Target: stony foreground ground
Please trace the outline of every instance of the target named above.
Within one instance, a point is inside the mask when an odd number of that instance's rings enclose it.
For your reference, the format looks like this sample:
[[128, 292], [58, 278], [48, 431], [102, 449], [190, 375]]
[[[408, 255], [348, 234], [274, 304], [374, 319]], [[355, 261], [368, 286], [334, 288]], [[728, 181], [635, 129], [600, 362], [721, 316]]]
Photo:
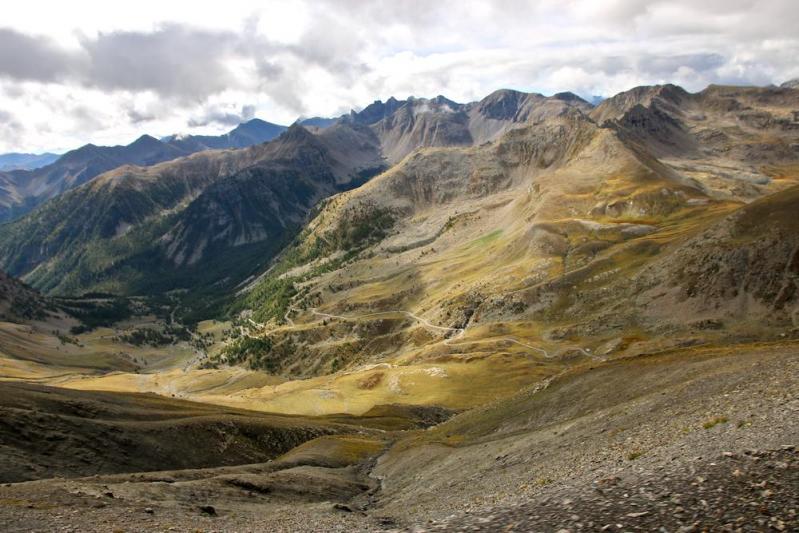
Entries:
[[540, 498], [513, 506], [483, 509], [479, 514], [461, 514], [412, 529], [416, 531], [610, 531], [796, 531], [799, 526], [799, 455], [793, 445], [788, 445], [778, 450], [750, 450], [740, 454], [728, 452], [716, 457], [698, 457], [675, 473], [661, 468], [602, 479], [588, 486], [564, 488]]
[[[214, 468], [47, 479], [0, 485], [0, 531], [225, 531], [540, 531], [557, 533], [585, 531], [799, 531], [799, 359], [795, 345], [757, 347], [749, 351], [729, 350], [671, 354], [592, 366], [569, 374], [540, 390], [533, 390], [476, 411], [466, 412], [427, 430], [376, 432], [356, 438], [345, 454], [336, 435], [315, 440], [301, 453], [293, 451], [272, 462]], [[139, 438], [153, 437], [145, 431]]]

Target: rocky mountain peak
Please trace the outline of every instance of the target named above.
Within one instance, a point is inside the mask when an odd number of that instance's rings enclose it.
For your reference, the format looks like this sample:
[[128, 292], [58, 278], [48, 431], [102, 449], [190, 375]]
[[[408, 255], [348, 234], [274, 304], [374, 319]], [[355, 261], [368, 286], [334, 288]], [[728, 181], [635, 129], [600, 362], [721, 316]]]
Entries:
[[485, 117], [500, 120], [510, 120], [515, 116], [523, 100], [526, 98], [527, 94], [519, 91], [508, 89], [501, 89], [492, 93], [479, 102], [477, 106], [478, 112]]
[[[398, 109], [406, 104], [406, 101], [401, 101], [391, 96], [385, 103], [380, 100], [375, 101], [359, 112], [351, 111], [350, 117], [354, 122], [362, 124], [373, 124], [391, 115]], [[408, 101], [413, 100], [410, 97]]]
[[314, 135], [306, 128], [297, 122], [294, 122], [277, 140], [284, 143], [295, 142], [303, 142], [314, 139]]
[[591, 113], [591, 117], [600, 124], [608, 120], [618, 119], [637, 105], [648, 107], [655, 99], [670, 105], [679, 105], [684, 98], [688, 97], [689, 93], [679, 86], [671, 84], [664, 85], [640, 86], [620, 93], [601, 102]]
[[553, 95], [552, 98], [568, 102], [575, 102], [584, 103], [590, 105], [591, 104], [579, 96], [572, 92], [566, 91], [568, 92], [560, 92]]
[[131, 148], [157, 147], [163, 146], [163, 143], [154, 137], [148, 134], [143, 134], [132, 143], [128, 146]]

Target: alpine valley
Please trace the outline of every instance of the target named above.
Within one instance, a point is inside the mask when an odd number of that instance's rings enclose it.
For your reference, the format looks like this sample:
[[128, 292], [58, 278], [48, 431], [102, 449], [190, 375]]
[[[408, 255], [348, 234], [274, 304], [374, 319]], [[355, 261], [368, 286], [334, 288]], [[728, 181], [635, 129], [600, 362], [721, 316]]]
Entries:
[[380, 101], [336, 118], [299, 121], [287, 128], [255, 119], [221, 136], [142, 137], [126, 147], [83, 146], [39, 167], [0, 171], [0, 353], [0, 515], [5, 530], [428, 531], [755, 531], [796, 529], [799, 476], [799, 87], [790, 82], [778, 87], [711, 86], [693, 94], [673, 84], [637, 87], [593, 104], [568, 91], [550, 96], [502, 89], [469, 104], [438, 97]]

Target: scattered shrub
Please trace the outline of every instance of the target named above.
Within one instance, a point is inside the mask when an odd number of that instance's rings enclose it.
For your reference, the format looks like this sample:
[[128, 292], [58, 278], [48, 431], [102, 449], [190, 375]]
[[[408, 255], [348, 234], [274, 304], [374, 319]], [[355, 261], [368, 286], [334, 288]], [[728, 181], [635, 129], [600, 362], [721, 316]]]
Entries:
[[722, 416], [718, 416], [711, 419], [703, 423], [702, 427], [705, 429], [710, 429], [714, 427], [719, 424], [727, 423], [728, 421], [727, 417]]

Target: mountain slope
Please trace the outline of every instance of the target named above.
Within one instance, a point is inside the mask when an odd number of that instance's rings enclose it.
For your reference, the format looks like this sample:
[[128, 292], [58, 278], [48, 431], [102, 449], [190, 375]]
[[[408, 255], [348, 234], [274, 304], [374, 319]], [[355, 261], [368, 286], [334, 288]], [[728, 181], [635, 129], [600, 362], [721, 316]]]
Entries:
[[2, 215], [5, 220], [17, 217], [42, 202], [80, 185], [102, 173], [127, 164], [142, 165], [149, 165], [186, 155], [183, 150], [163, 143], [152, 137], [145, 135], [126, 146], [101, 147], [90, 144], [66, 153], [52, 164], [32, 171], [17, 171], [6, 173], [15, 187], [15, 192], [19, 200], [11, 204]]
[[[486, 323], [526, 312], [529, 305], [502, 296], [540, 280], [554, 278], [593, 259], [599, 251], [656, 230], [655, 225], [690, 212], [690, 198], [705, 198], [703, 193], [642, 160], [609, 129], [599, 128], [578, 109], [564, 106], [562, 113], [538, 123], [510, 130], [496, 142], [479, 147], [426, 149], [416, 152], [395, 167], [360, 188], [329, 200], [294, 248], [263, 282], [244, 298], [243, 306], [253, 307], [256, 320], [282, 320], [285, 312], [298, 328], [277, 328], [272, 337], [274, 349], [250, 363], [269, 361], [288, 372], [329, 371], [320, 362], [353, 365], [389, 356], [420, 357], [424, 354], [458, 352], [441, 343], [443, 339], [419, 321], [391, 319], [392, 312], [412, 312], [453, 333], [485, 317]], [[330, 315], [355, 317], [386, 313], [385, 342], [371, 342], [367, 324], [321, 321], [311, 307]], [[277, 347], [289, 336], [306, 341], [296, 355]], [[292, 300], [275, 301], [277, 284], [293, 283]], [[349, 349], [333, 351], [326, 337], [340, 338], [345, 330]], [[648, 226], [631, 220], [632, 216], [648, 217]], [[603, 206], [622, 206], [607, 215]]]
[[51, 303], [39, 293], [15, 279], [0, 271], [0, 321], [19, 322], [44, 319], [48, 314], [48, 310], [54, 309]]
[[501, 134], [512, 128], [535, 122], [562, 112], [565, 107], [572, 107], [586, 112], [591, 109], [591, 105], [570, 93], [562, 93], [551, 97], [509, 90], [499, 90], [478, 102], [459, 104], [441, 96], [432, 99], [416, 98], [401, 101], [391, 98], [385, 102], [377, 101], [362, 110], [342, 119], [370, 125], [380, 139], [384, 154], [390, 162], [396, 163], [417, 148], [421, 147], [477, 145], [494, 140]]
[[634, 280], [639, 297], [638, 306], [648, 316], [657, 317], [663, 322], [674, 321], [674, 309], [681, 309], [679, 321], [691, 320], [719, 326], [740, 321], [744, 327], [756, 322], [759, 327], [750, 327], [749, 334], [755, 334], [757, 329], [770, 325], [787, 329], [799, 328], [799, 222], [795, 215], [799, 207], [799, 187], [793, 187], [785, 191], [765, 197], [746, 206], [664, 256], [646, 269]]
[[218, 285], [218, 292], [241, 281], [271, 257], [296, 230], [315, 203], [324, 196], [360, 183], [382, 164], [378, 148], [369, 131], [342, 125], [326, 129], [317, 136], [297, 125], [271, 143], [234, 151], [209, 151], [150, 167], [123, 167], [99, 177], [43, 205], [20, 220], [0, 227], [0, 245], [3, 267], [50, 293], [75, 293], [90, 289], [134, 293]]
[[799, 123], [795, 119], [794, 111], [799, 107], [799, 92], [790, 89], [771, 88], [710, 86], [699, 93], [690, 94], [675, 85], [635, 88], [603, 101], [591, 114], [592, 118], [602, 125], [616, 129], [628, 144], [652, 156], [686, 179], [693, 181], [714, 198], [747, 201], [789, 186], [799, 155]]
[[22, 153], [7, 153], [5, 154], [0, 154], [0, 171], [23, 170], [33, 170], [52, 163], [60, 157], [60, 155], [51, 153], [34, 154]]
[[[529, 107], [537, 117], [505, 128], [496, 141], [475, 147], [428, 148], [416, 151], [392, 169], [358, 189], [330, 199], [295, 244], [249, 294], [241, 296], [240, 308], [251, 308], [260, 326], [251, 330], [268, 339], [261, 351], [229, 349], [228, 360], [293, 375], [314, 375], [383, 361], [402, 364], [528, 354], [541, 361], [563, 361], [653, 350], [674, 344], [778, 337], [796, 320], [795, 246], [788, 214], [799, 208], [793, 186], [799, 182], [797, 130], [788, 122], [789, 110], [798, 103], [796, 92], [783, 89], [710, 88], [694, 96], [674, 86], [638, 89], [607, 100], [588, 115], [578, 107], [549, 99]], [[501, 91], [483, 107], [480, 117], [516, 116], [527, 97]], [[756, 220], [753, 211], [763, 214], [749, 238], [726, 228], [732, 219]], [[743, 200], [762, 199], [747, 207]], [[746, 316], [763, 317], [749, 324]]]
[[[245, 157], [221, 154], [205, 155], [147, 169], [118, 168], [73, 194], [59, 198], [20, 221], [0, 230], [0, 248], [6, 254], [1, 265], [43, 290], [61, 293], [92, 289], [113, 291], [162, 290], [177, 286], [188, 288], [213, 280], [229, 284], [255, 273], [253, 269], [279, 251], [302, 223], [310, 208], [323, 197], [360, 184], [383, 163], [382, 159], [397, 160], [418, 147], [464, 145], [485, 142], [508, 130], [566, 112], [590, 109], [589, 105], [572, 95], [540, 96], [501, 90], [478, 104], [460, 105], [445, 98], [380, 101], [321, 130], [314, 137], [297, 125], [282, 142], [319, 142], [324, 155], [267, 153]], [[131, 146], [119, 150], [143, 165], [164, 157], [160, 150], [195, 149], [207, 138], [168, 138], [166, 143], [145, 136]], [[253, 120], [230, 133], [230, 138], [249, 138], [257, 134], [272, 134], [276, 126]], [[229, 272], [223, 263], [232, 259], [224, 254], [235, 253], [235, 272]], [[80, 154], [70, 153], [62, 161], [83, 160]], [[258, 160], [291, 159], [254, 166]], [[158, 277], [140, 277], [143, 272], [159, 271]], [[214, 161], [229, 160], [229, 164], [214, 166]], [[238, 175], [217, 184], [219, 177]], [[97, 152], [108, 155], [109, 149], [94, 148]]]
[[[522, 391], [513, 396], [458, 415], [426, 432], [408, 435], [379, 457], [372, 474], [384, 483], [373, 514], [394, 516], [410, 531], [417, 525], [431, 531], [494, 531], [498, 530], [549, 531], [554, 527], [575, 530], [618, 524], [629, 530], [687, 529], [698, 522], [703, 529], [714, 530], [726, 523], [764, 524], [773, 518], [788, 529], [798, 520], [788, 509], [799, 469], [794, 445], [799, 433], [796, 418], [784, 414], [797, 408], [797, 361], [794, 344], [733, 349], [695, 349], [582, 365], [551, 380]], [[752, 490], [765, 481], [770, 491]]]
[[180, 138], [173, 136], [160, 141], [148, 135], [142, 136], [129, 145], [108, 147], [89, 144], [65, 154], [49, 164], [33, 170], [16, 170], [0, 175], [6, 185], [0, 188], [0, 222], [17, 218], [37, 205], [66, 191], [82, 184], [103, 173], [125, 165], [147, 166], [189, 155], [201, 151], [211, 149], [242, 148], [271, 140], [284, 131], [285, 127], [254, 119], [221, 136], [189, 136]]
[[[565, 305], [575, 298], [565, 293], [564, 280], [613, 265], [629, 273], [621, 258], [633, 254], [637, 268], [677, 240], [685, 238], [747, 202], [782, 190], [796, 182], [799, 136], [791, 111], [799, 102], [793, 89], [712, 87], [694, 95], [672, 85], [636, 88], [605, 100], [595, 109], [570, 92], [548, 97], [501, 89], [476, 103], [458, 104], [445, 98], [379, 101], [312, 135], [297, 125], [278, 143], [241, 164], [238, 154], [216, 155], [151, 169], [112, 172], [64, 204], [57, 202], [21, 223], [0, 229], [3, 266], [41, 289], [61, 293], [93, 289], [132, 292], [195, 287], [219, 282], [220, 291], [256, 273], [292, 238], [315, 203], [338, 191], [358, 185], [386, 158], [398, 166], [356, 192], [331, 200], [286, 262], [270, 278], [236, 309], [253, 305], [257, 317], [279, 319], [290, 307], [288, 300], [298, 293], [316, 294], [312, 282], [291, 270], [309, 261], [329, 277], [343, 277], [331, 285], [348, 286], [347, 305], [356, 310], [363, 301], [376, 308], [384, 295], [398, 310], [403, 305], [422, 305], [438, 323], [467, 323], [479, 299], [486, 316], [511, 317], [510, 309], [531, 309], [526, 318], [551, 314], [552, 320], [565, 316], [550, 310], [553, 301]], [[358, 253], [385, 253], [383, 264], [370, 264], [388, 278], [358, 295], [351, 276], [368, 265], [358, 260], [352, 272], [338, 267], [352, 264]], [[447, 281], [459, 268], [439, 271], [442, 264], [460, 265], [469, 282], [456, 285]], [[211, 173], [203, 169], [205, 159], [230, 158], [230, 166]], [[422, 276], [416, 283], [401, 280], [391, 261]], [[424, 297], [426, 280], [436, 280], [443, 294]], [[479, 251], [475, 262], [463, 247], [468, 241]], [[543, 285], [531, 293], [525, 286], [534, 280]], [[414, 265], [423, 251], [430, 265]], [[332, 310], [343, 295], [329, 296]], [[269, 293], [284, 295], [276, 306]], [[176, 182], [167, 169], [179, 169]], [[119, 189], [107, 198], [103, 190]], [[482, 253], [496, 254], [485, 262]]]
[[[266, 462], [318, 436], [354, 432], [353, 418], [342, 417], [343, 421], [308, 418], [292, 418], [145, 395], [122, 394], [110, 392], [84, 392], [24, 383], [1, 383], [0, 388], [0, 432], [3, 436], [0, 458], [2, 482], [17, 482], [52, 476], [79, 477], [102, 473], [143, 472], [170, 468], [191, 469]], [[197, 448], [196, 442], [206, 443]]]

